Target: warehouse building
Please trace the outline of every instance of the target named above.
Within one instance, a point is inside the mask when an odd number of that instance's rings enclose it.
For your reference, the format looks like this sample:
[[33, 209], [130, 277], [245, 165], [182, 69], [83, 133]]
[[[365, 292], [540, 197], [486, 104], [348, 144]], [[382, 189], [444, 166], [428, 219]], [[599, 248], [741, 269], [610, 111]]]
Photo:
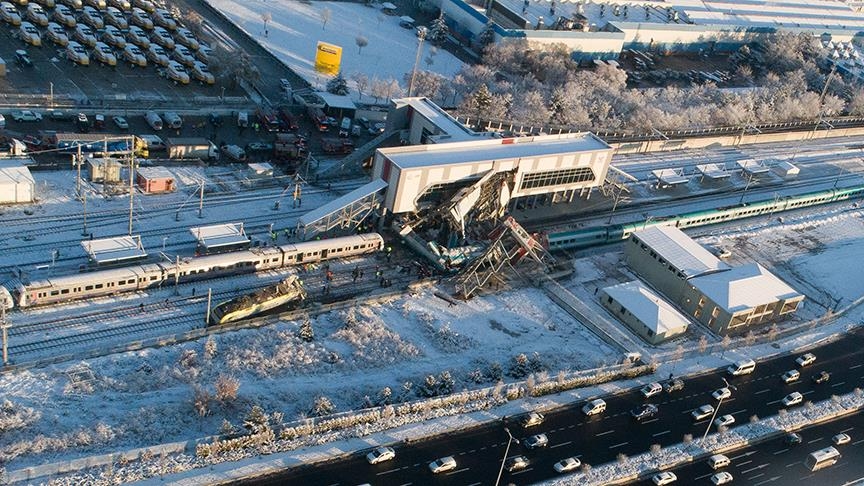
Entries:
[[602, 289], [600, 296], [601, 303], [616, 317], [626, 324], [635, 333], [651, 344], [655, 345], [685, 333], [689, 325], [689, 320], [661, 297], [638, 281], [631, 281]]
[[25, 164], [27, 162], [32, 162], [32, 159], [5, 159], [0, 162], [0, 204], [9, 204], [32, 203], [36, 197], [36, 191], [34, 178]]
[[136, 175], [136, 184], [146, 193], [156, 193], [171, 192], [175, 190], [175, 180], [173, 174], [165, 168], [157, 167], [146, 167], [139, 169]]

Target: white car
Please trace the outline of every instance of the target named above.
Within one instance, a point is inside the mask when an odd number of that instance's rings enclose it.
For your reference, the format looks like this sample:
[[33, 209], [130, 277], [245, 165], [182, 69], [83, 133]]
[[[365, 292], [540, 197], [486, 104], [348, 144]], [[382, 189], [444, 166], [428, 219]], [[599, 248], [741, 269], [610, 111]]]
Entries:
[[712, 416], [714, 412], [713, 406], [709, 405], [704, 405], [696, 409], [691, 412], [691, 415], [694, 420], [699, 421]]
[[606, 402], [601, 399], [594, 399], [585, 404], [582, 408], [582, 412], [587, 416], [599, 414], [606, 410]]
[[132, 0], [133, 7], [138, 8], [148, 13], [152, 13], [155, 12], [155, 5], [149, 0]]
[[73, 38], [75, 39], [83, 45], [89, 47], [95, 47], [97, 40], [92, 30], [89, 26], [82, 24], [78, 24], [75, 29], [73, 33]]
[[504, 468], [509, 472], [519, 471], [525, 469], [530, 465], [530, 461], [524, 456], [518, 455], [520, 456], [513, 456], [506, 459], [504, 463]]
[[710, 481], [715, 485], [722, 485], [727, 484], [733, 481], [733, 477], [731, 473], [725, 471], [713, 474], [710, 478]]
[[848, 434], [844, 433], [840, 433], [832, 437], [832, 440], [835, 445], [844, 445], [850, 442], [851, 438]]
[[116, 27], [112, 25], [106, 25], [102, 35], [102, 40], [107, 44], [116, 48], [121, 49], [125, 48], [127, 44], [126, 40], [122, 32]]
[[430, 463], [428, 467], [432, 473], [436, 474], [453, 470], [458, 466], [455, 460], [452, 456], [448, 456], [436, 460]]
[[391, 460], [395, 458], [395, 451], [389, 447], [383, 446], [379, 447], [368, 453], [366, 457], [369, 464], [377, 464]]
[[8, 2], [2, 2], [0, 5], [0, 17], [4, 21], [14, 26], [19, 26], [22, 20], [20, 14], [17, 9], [14, 5]]
[[787, 370], [782, 376], [781, 374], [781, 379], [784, 383], [788, 384], [800, 380], [800, 373], [796, 370]]
[[802, 403], [803, 399], [803, 395], [798, 392], [792, 392], [783, 398], [782, 403], [787, 407], [798, 404]]
[[581, 462], [578, 458], [570, 457], [557, 462], [553, 465], [556, 472], [561, 473], [565, 473], [573, 471], [577, 469], [581, 466]]
[[84, 66], [89, 66], [89, 56], [83, 46], [77, 42], [71, 40], [66, 47], [66, 57], [71, 61], [76, 64]]
[[527, 428], [542, 424], [544, 420], [544, 416], [537, 412], [530, 412], [521, 418], [520, 422], [523, 428]]
[[728, 387], [724, 387], [714, 391], [711, 396], [716, 400], [724, 400], [731, 397], [731, 391]]
[[70, 8], [75, 10], [79, 10], [83, 7], [83, 3], [82, 0], [61, 0], [62, 3]]
[[807, 353], [795, 359], [798, 366], [803, 368], [812, 364], [816, 361], [816, 356], [811, 353]]
[[524, 439], [523, 444], [526, 448], [531, 449], [536, 449], [544, 447], [548, 445], [548, 437], [544, 434], [537, 434]]
[[183, 66], [175, 61], [169, 61], [166, 71], [167, 77], [176, 83], [187, 85], [185, 84], [189, 84], [190, 80], [189, 74], [186, 71]]
[[98, 10], [93, 7], [88, 5], [84, 7], [81, 17], [81, 21], [85, 23], [95, 29], [102, 29], [104, 26], [104, 20]]
[[174, 46], [173, 55], [174, 59], [182, 64], [187, 67], [191, 67], [195, 65], [196, 59], [193, 53], [186, 47], [178, 44]]
[[125, 16], [121, 10], [112, 6], [108, 7], [104, 14], [104, 19], [106, 24], [110, 24], [120, 29], [126, 29], [129, 27], [128, 22]]
[[661, 486], [673, 483], [677, 480], [677, 476], [673, 473], [668, 471], [664, 471], [659, 473], [652, 476], [652, 480], [656, 486]]
[[726, 426], [727, 427], [735, 423], [735, 419], [733, 415], [728, 414], [722, 416], [715, 419], [714, 423], [716, 427]]
[[658, 383], [654, 382], [644, 386], [640, 390], [642, 394], [646, 399], [658, 394], [659, 394], [663, 391], [663, 387]]
[[41, 36], [38, 30], [32, 23], [28, 22], [22, 22], [19, 28], [19, 33], [22, 40], [26, 43], [35, 47], [41, 46]]
[[127, 35], [130, 42], [144, 49], [149, 49], [151, 42], [145, 31], [141, 28], [137, 26], [130, 26]]
[[49, 40], [58, 45], [64, 47], [68, 45], [69, 41], [68, 37], [65, 30], [61, 25], [54, 22], [50, 22], [46, 29], [46, 36]]
[[175, 33], [178, 41], [193, 51], [197, 51], [200, 47], [200, 43], [191, 31], [185, 28], [178, 28]]
[[44, 27], [48, 25], [49, 21], [48, 16], [44, 9], [39, 5], [34, 3], [30, 3], [27, 7], [26, 13], [25, 14], [26, 18], [34, 24]]
[[42, 114], [38, 113], [28, 110], [19, 111], [13, 111], [11, 115], [14, 121], [19, 122], [38, 122], [42, 120]]
[[201, 83], [204, 84], [211, 85], [215, 84], [215, 79], [214, 75], [210, 72], [206, 64], [202, 63], [201, 61], [195, 60], [191, 69], [193, 77]]
[[156, 43], [160, 45], [168, 50], [173, 50], [176, 44], [173, 38], [170, 33], [165, 29], [161, 27], [154, 27], [153, 31], [153, 36], [152, 40]]
[[116, 56], [110, 46], [102, 42], [97, 42], [97, 43], [93, 50], [93, 55], [96, 60], [100, 62], [109, 66], [117, 66], [117, 60]]
[[133, 66], [143, 67], [147, 67], [147, 59], [143, 51], [139, 47], [131, 43], [126, 45], [123, 51], [122, 55], [125, 60]]
[[162, 66], [167, 68], [172, 61], [170, 59], [164, 49], [160, 46], [156, 44], [151, 44], [147, 49], [147, 57], [149, 61], [157, 65]]
[[77, 25], [77, 21], [74, 15], [69, 7], [65, 5], [57, 5], [54, 10], [53, 17], [54, 20], [61, 25], [68, 28], [73, 28]]
[[152, 17], [156, 25], [163, 27], [169, 30], [173, 30], [177, 29], [177, 23], [172, 13], [166, 9], [157, 8], [154, 13]]
[[133, 8], [132, 13], [129, 19], [130, 23], [138, 26], [146, 30], [151, 30], [154, 28], [154, 24], [148, 13], [143, 10], [139, 8]]

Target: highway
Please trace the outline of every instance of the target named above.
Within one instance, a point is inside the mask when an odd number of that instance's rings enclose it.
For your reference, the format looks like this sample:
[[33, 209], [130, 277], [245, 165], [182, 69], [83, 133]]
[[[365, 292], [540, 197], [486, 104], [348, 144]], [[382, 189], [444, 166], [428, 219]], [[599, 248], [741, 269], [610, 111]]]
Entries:
[[[723, 401], [718, 415], [732, 414], [738, 423], [745, 423], [754, 415], [765, 417], [776, 414], [782, 406], [781, 398], [794, 391], [802, 392], [805, 401], [820, 401], [864, 385], [864, 365], [861, 361], [864, 332], [857, 331], [811, 351], [818, 357], [815, 363], [802, 369], [799, 382], [783, 384], [779, 378], [785, 371], [796, 368], [795, 356], [786, 355], [758, 363], [754, 374], [731, 378], [721, 370], [688, 379], [684, 389], [670, 394], [662, 393], [646, 400], [659, 406], [658, 416], [638, 424], [630, 417], [629, 411], [646, 401], [636, 389], [605, 398], [608, 406], [605, 414], [587, 418], [579, 412], [583, 401], [547, 414], [545, 423], [525, 430], [517, 424], [518, 417], [507, 418], [504, 423], [499, 422], [410, 444], [391, 444], [397, 452], [394, 460], [373, 466], [365, 462], [366, 450], [326, 464], [294, 468], [270, 477], [246, 480], [245, 484], [353, 485], [367, 483], [377, 486], [423, 484], [491, 486], [495, 482], [508, 440], [505, 425], [520, 442], [511, 444], [508, 456], [525, 455], [531, 462], [528, 468], [512, 474], [505, 471], [500, 484], [528, 484], [555, 477], [553, 464], [561, 459], [574, 456], [589, 464], [596, 465], [616, 460], [617, 454], [634, 455], [648, 450], [652, 444], [668, 445], [681, 442], [685, 433], [698, 437], [705, 432], [709, 420], [693, 421], [689, 413], [703, 404], [717, 405], [710, 393], [724, 385], [724, 376], [735, 388], [731, 397]], [[458, 467], [451, 472], [432, 475], [426, 466], [435, 458], [453, 455]], [[528, 451], [520, 440], [537, 433], [547, 433], [550, 445], [538, 450]], [[811, 383], [811, 376], [823, 370], [831, 372], [830, 382], [818, 385]]]
[[[807, 428], [799, 432], [803, 439], [802, 444], [790, 446], [785, 443], [784, 436], [753, 446], [737, 450], [727, 454], [732, 461], [731, 465], [721, 470], [731, 473], [734, 479], [731, 484], [752, 486], [801, 484], [824, 485], [842, 485], [864, 478], [864, 461], [861, 460], [864, 455], [864, 413], [859, 413], [834, 421]], [[851, 437], [851, 442], [836, 447], [843, 456], [835, 465], [812, 473], [803, 463], [810, 452], [833, 445], [832, 436], [844, 432]], [[710, 476], [716, 472], [703, 460], [673, 471], [679, 479], [673, 484], [690, 485], [698, 484], [711, 485]], [[655, 486], [649, 478], [634, 484], [649, 486]]]

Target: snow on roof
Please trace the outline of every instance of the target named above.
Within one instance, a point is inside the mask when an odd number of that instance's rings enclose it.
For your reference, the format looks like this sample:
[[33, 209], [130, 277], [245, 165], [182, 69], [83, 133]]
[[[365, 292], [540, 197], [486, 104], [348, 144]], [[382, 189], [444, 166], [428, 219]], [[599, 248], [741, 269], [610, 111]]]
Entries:
[[653, 170], [652, 173], [656, 178], [665, 184], [671, 185], [684, 184], [690, 180], [684, 175], [683, 168], [667, 168], [663, 169]]
[[786, 0], [779, 2], [768, 0], [751, 0], [744, 2], [729, 0], [671, 0], [671, 6], [686, 13], [687, 18], [697, 24], [728, 24], [753, 27], [758, 26], [817, 27], [821, 29], [830, 29], [859, 28], [864, 27], [864, 19], [848, 5], [843, 2], [831, 0]]
[[387, 10], [395, 10], [397, 9], [396, 5], [390, 2], [385, 2], [381, 4], [381, 8]]
[[299, 218], [298, 223], [302, 227], [313, 223], [333, 213], [340, 211], [347, 206], [359, 200], [367, 197], [387, 187], [388, 183], [380, 179], [377, 179], [362, 186], [307, 213]]
[[88, 254], [91, 260], [99, 264], [144, 258], [148, 255], [141, 242], [140, 235], [122, 236], [101, 239], [81, 241], [81, 245]]
[[328, 107], [338, 109], [346, 109], [355, 110], [356, 106], [349, 96], [338, 95], [327, 92], [316, 92], [316, 94]]
[[718, 179], [727, 178], [731, 176], [731, 175], [726, 169], [724, 164], [702, 164], [696, 166], [697, 170], [704, 176], [713, 179]]
[[610, 146], [589, 132], [529, 137], [483, 140], [379, 149], [392, 163], [401, 168], [417, 168], [435, 166], [461, 164], [473, 164], [479, 161], [502, 160], [549, 156], [568, 153], [611, 150]]
[[456, 120], [437, 105], [425, 97], [412, 97], [410, 98], [402, 98], [393, 100], [394, 105], [398, 108], [407, 104], [418, 114], [434, 124], [439, 130], [448, 135], [446, 142], [452, 142], [473, 140], [480, 135]]
[[803, 295], [798, 292], [756, 262], [732, 268], [731, 270], [693, 278], [689, 282], [715, 303], [732, 313], [752, 308], [781, 300], [789, 300]]
[[35, 184], [34, 178], [26, 166], [8, 166], [4, 167], [0, 167], [0, 182], [4, 183], [9, 182], [17, 184], [24, 182], [27, 182], [31, 184]]
[[690, 321], [670, 304], [638, 281], [632, 281], [604, 288], [603, 291], [623, 306], [640, 321], [656, 334], [663, 334], [683, 332], [689, 325]]
[[757, 161], [753, 159], [743, 159], [737, 161], [736, 164], [745, 172], [752, 175], [768, 172], [769, 168], [762, 163]]
[[252, 171], [258, 174], [268, 173], [272, 173], [273, 169], [272, 165], [268, 163], [264, 162], [265, 163], [249, 163], [248, 168]]
[[188, 229], [197, 240], [199, 245], [208, 248], [214, 248], [229, 245], [235, 245], [249, 243], [251, 239], [244, 233], [244, 224], [241, 222], [199, 227], [195, 227]]
[[173, 173], [163, 167], [141, 167], [136, 170], [140, 176], [149, 179], [173, 179], [174, 177]]
[[634, 233], [639, 239], [681, 272], [688, 278], [715, 272], [727, 270], [731, 267], [717, 258], [679, 229], [669, 225], [661, 225], [647, 228]]

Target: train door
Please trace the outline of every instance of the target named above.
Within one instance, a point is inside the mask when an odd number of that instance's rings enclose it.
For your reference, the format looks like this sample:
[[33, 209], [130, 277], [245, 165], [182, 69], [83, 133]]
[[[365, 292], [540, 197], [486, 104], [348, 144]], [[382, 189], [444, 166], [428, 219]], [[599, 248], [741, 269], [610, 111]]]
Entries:
[[296, 261], [298, 264], [303, 262], [304, 253], [301, 251], [296, 254]]
[[321, 252], [321, 259], [323, 260], [327, 258], [328, 250], [329, 249], [323, 249]]

